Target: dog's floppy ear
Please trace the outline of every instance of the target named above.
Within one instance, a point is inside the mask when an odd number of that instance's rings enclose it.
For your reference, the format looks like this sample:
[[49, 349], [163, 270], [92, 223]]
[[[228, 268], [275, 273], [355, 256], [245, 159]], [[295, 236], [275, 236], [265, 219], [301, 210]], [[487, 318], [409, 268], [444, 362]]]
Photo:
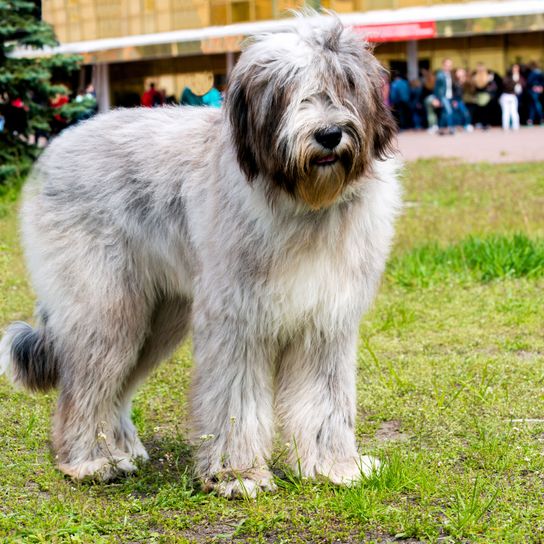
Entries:
[[376, 158], [383, 160], [392, 155], [395, 150], [394, 141], [397, 131], [397, 126], [390, 109], [385, 102], [383, 94], [383, 89], [386, 73], [384, 69], [380, 67], [378, 78], [373, 78], [372, 94], [374, 103], [374, 115], [373, 124], [374, 128], [373, 145], [373, 153]]
[[253, 135], [250, 121], [251, 113], [249, 110], [250, 106], [248, 98], [248, 90], [241, 79], [233, 74], [226, 93], [227, 94], [225, 104], [232, 131], [232, 135], [237, 153], [237, 157], [239, 165], [249, 181], [255, 179], [259, 172], [255, 156], [252, 147]]

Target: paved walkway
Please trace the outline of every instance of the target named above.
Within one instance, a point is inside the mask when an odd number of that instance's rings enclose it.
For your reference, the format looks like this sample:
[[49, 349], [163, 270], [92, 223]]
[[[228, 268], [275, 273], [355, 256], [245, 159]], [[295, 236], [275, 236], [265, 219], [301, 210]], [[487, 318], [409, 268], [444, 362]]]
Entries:
[[415, 160], [421, 158], [454, 158], [469, 162], [478, 162], [483, 161], [495, 163], [537, 161], [544, 161], [544, 125], [534, 127], [523, 127], [517, 132], [504, 132], [498, 128], [494, 128], [488, 131], [477, 130], [471, 133], [459, 132], [452, 136], [448, 135], [441, 136], [424, 132], [408, 131], [398, 135], [398, 146], [403, 157], [407, 160]]

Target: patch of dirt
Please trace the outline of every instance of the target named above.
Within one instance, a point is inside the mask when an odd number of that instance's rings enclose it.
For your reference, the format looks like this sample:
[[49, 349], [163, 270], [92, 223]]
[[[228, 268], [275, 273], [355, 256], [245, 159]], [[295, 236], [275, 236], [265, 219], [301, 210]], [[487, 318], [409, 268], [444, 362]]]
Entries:
[[521, 359], [521, 360], [528, 361], [541, 357], [542, 354], [538, 352], [527, 351], [523, 350], [519, 350], [515, 352], [517, 357]]
[[196, 544], [218, 542], [243, 542], [243, 539], [233, 538], [235, 532], [240, 522], [240, 520], [233, 519], [232, 521], [226, 520], [212, 524], [199, 524], [199, 525], [183, 531], [180, 536], [182, 536], [191, 542]]
[[401, 542], [404, 544], [423, 544], [423, 541], [413, 538], [406, 538], [401, 535], [394, 536], [376, 533], [374, 534], [370, 533], [365, 536], [365, 540], [359, 542], [372, 542], [378, 544], [385, 544], [395, 542]]
[[401, 431], [401, 421], [399, 420], [383, 421], [380, 426], [377, 430], [375, 434], [375, 439], [381, 442], [392, 442], [394, 441], [401, 442], [409, 440], [409, 435]]

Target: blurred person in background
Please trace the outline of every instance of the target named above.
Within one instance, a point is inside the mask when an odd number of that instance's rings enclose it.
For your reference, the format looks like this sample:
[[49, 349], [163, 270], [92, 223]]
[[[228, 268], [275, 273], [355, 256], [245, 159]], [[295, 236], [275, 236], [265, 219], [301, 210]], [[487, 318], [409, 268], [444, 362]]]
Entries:
[[428, 127], [427, 132], [432, 133], [438, 133], [439, 131], [438, 121], [441, 114], [441, 104], [440, 99], [436, 98], [434, 94], [429, 94], [424, 100], [424, 104], [426, 112]]
[[441, 110], [439, 124], [441, 129], [441, 133], [455, 134], [455, 131], [453, 105], [452, 106], [453, 96], [453, 83], [452, 72], [453, 64], [451, 59], [447, 58], [442, 61], [442, 68], [437, 72], [434, 90], [434, 97], [440, 102]]
[[514, 64], [503, 79], [503, 89], [499, 101], [502, 111], [502, 126], [503, 130], [508, 130], [511, 128], [514, 130], [519, 130], [520, 123], [519, 108], [519, 97], [523, 93], [523, 88], [519, 65]]
[[422, 93], [421, 100], [423, 104], [427, 130], [430, 133], [434, 133], [438, 132], [438, 118], [437, 114], [439, 111], [440, 104], [439, 103], [434, 95], [435, 77], [434, 73], [430, 70], [426, 69], [421, 69]]
[[473, 94], [473, 121], [476, 126], [486, 131], [490, 126], [493, 112], [493, 102], [496, 98], [498, 90], [498, 86], [493, 73], [489, 71], [483, 63], [478, 63], [476, 70], [473, 74], [471, 79]]
[[527, 78], [527, 88], [529, 96], [529, 112], [527, 124], [531, 126], [538, 123], [536, 122], [542, 123], [543, 117], [543, 110], [541, 100], [544, 90], [544, 76], [542, 71], [534, 61], [530, 66], [531, 71]]
[[434, 89], [436, 78], [434, 74], [431, 70], [427, 69], [421, 69], [421, 79], [423, 86], [422, 94], [423, 99], [430, 95], [434, 93]]
[[54, 114], [51, 124], [51, 134], [55, 135], [59, 134], [62, 130], [68, 126], [68, 119], [66, 119], [60, 111], [62, 107], [69, 102], [69, 98], [67, 94], [58, 93], [51, 101], [51, 107], [59, 112]]
[[526, 80], [523, 75], [523, 71], [521, 65], [517, 63], [512, 65], [511, 72], [511, 78], [514, 83], [514, 92], [517, 98], [518, 102], [518, 112], [520, 115], [521, 120], [521, 106], [523, 97], [526, 93]]
[[20, 97], [16, 97], [8, 102], [8, 104], [4, 112], [4, 123], [6, 128], [13, 135], [22, 138], [26, 132], [28, 127], [28, 115], [29, 107]]
[[76, 97], [75, 98], [75, 102], [80, 104], [85, 107], [84, 111], [83, 111], [76, 117], [75, 121], [76, 123], [90, 118], [97, 113], [97, 109], [98, 107], [93, 85], [91, 84], [84, 89], [80, 89]]
[[141, 99], [141, 105], [145, 107], [156, 107], [162, 104], [161, 98], [161, 94], [157, 91], [155, 87], [155, 83], [151, 82], [149, 88], [149, 89], [144, 92]]
[[455, 71], [453, 83], [453, 96], [452, 105], [454, 112], [454, 118], [455, 124], [463, 127], [468, 132], [473, 132], [473, 126], [471, 123], [471, 115], [465, 103], [464, 98], [467, 86], [467, 74], [466, 70], [462, 68], [459, 68]]
[[401, 131], [411, 127], [410, 91], [410, 86], [407, 80], [402, 77], [399, 73], [395, 73], [390, 88], [390, 102], [393, 109], [393, 113], [397, 121], [398, 126]]
[[426, 116], [425, 109], [422, 98], [423, 96], [423, 85], [421, 79], [415, 79], [410, 82], [410, 106], [412, 122], [413, 127], [418, 130], [423, 129], [426, 123]]

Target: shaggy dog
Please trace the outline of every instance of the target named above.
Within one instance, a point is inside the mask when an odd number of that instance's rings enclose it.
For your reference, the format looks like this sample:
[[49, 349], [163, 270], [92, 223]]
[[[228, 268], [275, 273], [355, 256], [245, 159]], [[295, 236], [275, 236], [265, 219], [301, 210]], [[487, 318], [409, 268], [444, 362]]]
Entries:
[[159, 362], [170, 356], [192, 329], [195, 365], [191, 399], [192, 425], [198, 443], [195, 468], [207, 487], [227, 496], [274, 489], [273, 478], [266, 464], [272, 450], [275, 424], [291, 447], [287, 460], [306, 477], [324, 476], [337, 483], [351, 483], [372, 469], [373, 459], [358, 455], [354, 432], [356, 417], [356, 350], [360, 318], [374, 296], [388, 254], [399, 197], [395, 161], [387, 159], [396, 128], [382, 97], [383, 70], [366, 45], [330, 16], [317, 24], [301, 19], [296, 30], [256, 37], [243, 53], [232, 74], [223, 109], [173, 108], [116, 110], [66, 131], [43, 152], [26, 187], [22, 215], [23, 240], [29, 269], [38, 298], [36, 329], [20, 322], [10, 326], [1, 344], [3, 366], [16, 382], [32, 390], [60, 388], [52, 441], [60, 469], [74, 478], [110, 478], [136, 469], [134, 459], [148, 457], [131, 420], [131, 399], [137, 387]]

